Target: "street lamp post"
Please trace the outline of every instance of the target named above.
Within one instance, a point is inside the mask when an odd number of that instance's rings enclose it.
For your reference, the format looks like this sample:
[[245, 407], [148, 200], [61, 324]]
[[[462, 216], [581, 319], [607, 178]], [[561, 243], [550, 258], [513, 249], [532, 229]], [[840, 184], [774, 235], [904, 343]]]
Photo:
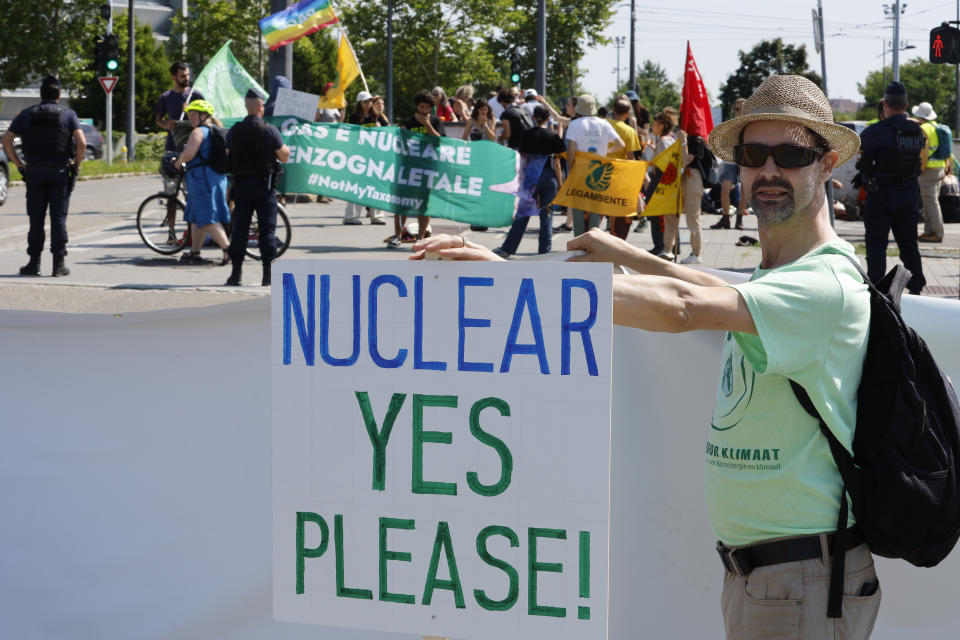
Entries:
[[626, 39], [621, 36], [614, 37], [614, 42], [617, 52], [617, 57], [616, 70], [617, 78], [616, 91], [619, 92], [621, 85], [621, 78], [620, 73], [621, 69], [620, 60], [620, 50], [624, 46]]
[[[635, 92], [637, 90], [636, 75], [635, 46], [635, 25], [636, 21], [635, 8], [635, 0], [631, 0], [630, 11], [630, 35], [629, 78], [628, 83], [631, 90]], [[960, 66], [958, 66], [958, 96], [960, 96]], [[958, 0], [958, 20], [960, 20], [960, 0]], [[957, 128], [960, 129], [960, 123]]]

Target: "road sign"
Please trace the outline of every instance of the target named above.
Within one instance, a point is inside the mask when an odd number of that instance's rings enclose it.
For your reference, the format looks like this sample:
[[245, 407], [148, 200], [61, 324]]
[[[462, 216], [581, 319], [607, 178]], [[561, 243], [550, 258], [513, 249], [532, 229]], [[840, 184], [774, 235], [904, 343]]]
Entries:
[[955, 28], [943, 23], [942, 25], [931, 30], [930, 35], [929, 61], [933, 63], [960, 64], [960, 29]]
[[110, 94], [112, 91], [118, 80], [118, 77], [99, 77], [98, 80], [104, 90], [106, 94]]

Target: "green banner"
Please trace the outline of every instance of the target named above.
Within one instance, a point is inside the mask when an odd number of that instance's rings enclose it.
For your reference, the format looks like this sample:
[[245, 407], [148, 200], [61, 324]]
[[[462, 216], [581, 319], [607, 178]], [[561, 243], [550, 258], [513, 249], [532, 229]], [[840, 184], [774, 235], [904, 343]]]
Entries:
[[242, 118], [246, 116], [244, 98], [247, 91], [251, 88], [257, 89], [266, 99], [267, 93], [236, 59], [230, 49], [230, 41], [227, 41], [208, 63], [194, 82], [194, 88], [202, 94], [206, 100], [213, 105], [219, 118]]
[[314, 193], [404, 215], [426, 215], [490, 227], [511, 225], [516, 208], [518, 154], [509, 148], [486, 141], [468, 142], [451, 138], [427, 136], [395, 127], [367, 127], [345, 124], [310, 123], [294, 117], [285, 116], [266, 119], [279, 128], [292, 153], [278, 188], [285, 193]]

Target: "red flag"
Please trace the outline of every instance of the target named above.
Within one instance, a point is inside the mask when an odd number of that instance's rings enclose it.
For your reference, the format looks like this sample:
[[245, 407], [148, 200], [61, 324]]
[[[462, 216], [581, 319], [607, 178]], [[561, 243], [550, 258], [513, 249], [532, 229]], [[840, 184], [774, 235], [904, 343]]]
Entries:
[[699, 71], [688, 40], [687, 51], [681, 106], [681, 117], [680, 128], [690, 135], [694, 135], [706, 138], [714, 126], [709, 100]]

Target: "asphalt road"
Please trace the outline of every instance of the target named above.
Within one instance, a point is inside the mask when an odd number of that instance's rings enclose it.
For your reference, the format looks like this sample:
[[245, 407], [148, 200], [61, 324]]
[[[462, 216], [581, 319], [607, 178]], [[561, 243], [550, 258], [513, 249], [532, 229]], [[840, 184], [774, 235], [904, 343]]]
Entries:
[[[179, 265], [177, 256], [163, 256], [148, 249], [136, 230], [136, 212], [143, 199], [163, 188], [158, 175], [79, 181], [74, 192], [68, 217], [70, 277], [51, 278], [52, 260], [48, 251], [44, 253], [40, 277], [20, 277], [17, 270], [26, 262], [27, 225], [24, 186], [12, 186], [6, 205], [0, 207], [0, 309], [27, 309], [83, 313], [119, 313], [165, 308], [204, 306], [268, 295], [269, 288], [260, 287], [260, 265], [249, 260], [245, 264], [243, 287], [224, 287], [230, 267]], [[371, 225], [366, 218], [360, 226], [345, 226], [341, 221], [346, 203], [335, 201], [329, 204], [287, 203], [293, 229], [291, 246], [285, 257], [345, 259], [406, 260], [410, 245], [395, 250], [387, 249], [384, 240], [393, 234], [391, 214], [384, 226]], [[760, 262], [760, 247], [741, 247], [736, 244], [741, 235], [756, 236], [756, 219], [748, 215], [744, 231], [708, 229], [717, 216], [704, 216], [704, 266], [750, 272]], [[922, 247], [928, 287], [924, 294], [956, 299], [960, 272], [960, 223], [949, 224], [944, 244]], [[433, 232], [465, 233], [473, 241], [494, 249], [502, 243], [506, 229], [472, 232], [463, 224], [435, 218], [432, 223]], [[863, 223], [838, 221], [837, 230], [840, 236], [856, 245], [863, 243]], [[538, 221], [534, 218], [529, 225], [517, 255], [536, 254]], [[629, 242], [643, 248], [650, 246], [649, 231], [629, 234]], [[563, 251], [570, 234], [554, 235], [554, 251]], [[219, 260], [220, 250], [210, 246], [203, 251], [206, 257]], [[685, 224], [681, 222], [681, 241], [688, 241]], [[889, 258], [888, 269], [897, 258]]]
[[[179, 255], [165, 256], [151, 251], [142, 241], [136, 229], [136, 211], [144, 198], [163, 189], [158, 175], [79, 181], [73, 194], [68, 217], [69, 253], [67, 260], [71, 276], [51, 279], [52, 260], [48, 250], [43, 254], [40, 278], [19, 277], [18, 268], [27, 262], [26, 237], [28, 228], [24, 186], [12, 186], [7, 202], [0, 209], [0, 309], [31, 309], [70, 312], [116, 313], [163, 308], [210, 305], [269, 294], [269, 288], [260, 287], [260, 264], [246, 260], [243, 287], [224, 287], [230, 266], [183, 266], [178, 263]], [[291, 247], [284, 257], [368, 259], [406, 259], [409, 250], [388, 250], [383, 240], [392, 234], [392, 216], [387, 217], [388, 225], [372, 226], [366, 218], [360, 226], [344, 226], [341, 221], [346, 203], [336, 201], [330, 204], [304, 203], [286, 205], [293, 226]], [[460, 233], [467, 226], [439, 219], [432, 224], [433, 231]], [[498, 246], [505, 234], [499, 231], [486, 234], [489, 246]], [[215, 247], [204, 248], [204, 257], [219, 260], [221, 253]]]

